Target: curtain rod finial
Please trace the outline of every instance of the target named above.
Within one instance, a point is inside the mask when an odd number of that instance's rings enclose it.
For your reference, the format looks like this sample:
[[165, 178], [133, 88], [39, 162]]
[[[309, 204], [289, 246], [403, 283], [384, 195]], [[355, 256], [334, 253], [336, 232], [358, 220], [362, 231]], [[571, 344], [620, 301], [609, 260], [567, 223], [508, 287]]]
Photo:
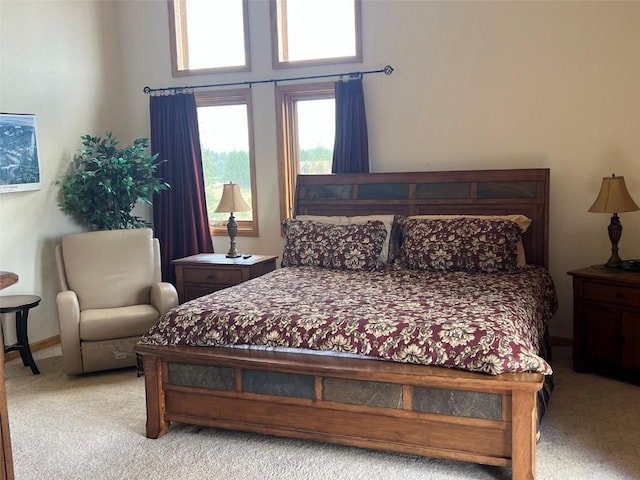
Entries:
[[383, 70], [386, 75], [391, 75], [394, 70], [394, 68], [392, 66], [388, 65], [386, 65]]
[[149, 86], [145, 86], [143, 90], [143, 91], [145, 94], [149, 94], [151, 92], [151, 88]]

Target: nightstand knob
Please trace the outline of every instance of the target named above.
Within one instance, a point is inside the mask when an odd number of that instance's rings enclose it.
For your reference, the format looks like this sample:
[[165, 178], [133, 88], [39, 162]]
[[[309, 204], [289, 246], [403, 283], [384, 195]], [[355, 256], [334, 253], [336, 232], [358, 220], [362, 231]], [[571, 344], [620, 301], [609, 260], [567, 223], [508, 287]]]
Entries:
[[210, 280], [213, 280], [215, 278], [215, 274], [213, 273], [209, 273], [211, 274], [208, 274], [207, 278]]
[[624, 296], [623, 292], [616, 292], [616, 295], [615, 295], [617, 299], [624, 299]]

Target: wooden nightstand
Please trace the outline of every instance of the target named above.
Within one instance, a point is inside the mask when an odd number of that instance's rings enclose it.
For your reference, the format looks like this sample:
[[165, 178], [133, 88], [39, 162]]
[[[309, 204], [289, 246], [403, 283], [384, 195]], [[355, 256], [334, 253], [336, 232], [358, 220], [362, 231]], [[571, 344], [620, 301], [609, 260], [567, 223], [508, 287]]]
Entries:
[[223, 254], [199, 254], [171, 261], [175, 265], [176, 277], [176, 287], [181, 304], [182, 303], [206, 294], [244, 282], [275, 270], [277, 256], [265, 255], [253, 255], [248, 258], [228, 258]]
[[594, 372], [601, 373], [640, 384], [640, 272], [635, 272], [598, 266], [594, 266], [568, 272], [573, 278], [574, 310], [573, 369], [578, 372]]

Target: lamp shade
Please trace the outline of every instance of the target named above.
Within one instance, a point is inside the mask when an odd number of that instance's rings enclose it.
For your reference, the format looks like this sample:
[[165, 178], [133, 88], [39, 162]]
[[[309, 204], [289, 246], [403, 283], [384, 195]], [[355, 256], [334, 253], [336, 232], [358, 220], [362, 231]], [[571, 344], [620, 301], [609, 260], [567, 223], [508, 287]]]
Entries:
[[597, 213], [614, 213], [636, 211], [640, 209], [628, 192], [623, 176], [617, 177], [613, 173], [612, 176], [603, 178], [601, 188], [598, 196], [593, 204], [587, 211]]
[[251, 209], [247, 204], [243, 198], [238, 184], [229, 183], [223, 185], [223, 189], [222, 196], [218, 205], [214, 211], [218, 213], [225, 212], [229, 213], [232, 212], [241, 212], [250, 211]]

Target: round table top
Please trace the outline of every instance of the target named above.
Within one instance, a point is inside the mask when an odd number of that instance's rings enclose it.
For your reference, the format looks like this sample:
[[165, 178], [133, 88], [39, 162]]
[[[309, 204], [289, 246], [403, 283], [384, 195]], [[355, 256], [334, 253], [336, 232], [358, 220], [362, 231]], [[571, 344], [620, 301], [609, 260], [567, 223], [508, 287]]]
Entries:
[[10, 313], [18, 310], [35, 307], [40, 303], [41, 299], [39, 296], [33, 295], [0, 295], [0, 313]]

